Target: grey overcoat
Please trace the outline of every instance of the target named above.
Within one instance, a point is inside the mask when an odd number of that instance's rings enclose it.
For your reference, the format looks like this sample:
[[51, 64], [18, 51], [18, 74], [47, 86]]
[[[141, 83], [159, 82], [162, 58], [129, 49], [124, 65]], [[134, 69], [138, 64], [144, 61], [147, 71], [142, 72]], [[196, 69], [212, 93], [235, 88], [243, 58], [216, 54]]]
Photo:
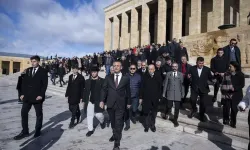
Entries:
[[182, 73], [177, 71], [177, 76], [175, 77], [174, 78], [173, 71], [171, 71], [167, 73], [166, 76], [164, 83], [163, 93], [163, 97], [166, 97], [168, 101], [169, 100], [176, 101], [181, 101], [181, 97], [182, 99], [184, 96], [184, 92], [185, 94], [184, 90], [183, 81], [183, 77]]

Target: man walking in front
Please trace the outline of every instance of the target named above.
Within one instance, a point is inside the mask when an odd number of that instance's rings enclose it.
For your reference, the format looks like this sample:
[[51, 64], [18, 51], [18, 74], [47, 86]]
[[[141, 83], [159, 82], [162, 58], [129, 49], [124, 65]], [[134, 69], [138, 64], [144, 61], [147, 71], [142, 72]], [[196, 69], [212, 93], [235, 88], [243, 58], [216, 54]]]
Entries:
[[143, 115], [145, 120], [144, 125], [144, 132], [148, 132], [149, 127], [153, 133], [154, 132], [156, 131], [155, 123], [156, 115], [157, 117], [158, 104], [162, 94], [161, 92], [162, 90], [162, 81], [160, 76], [161, 75], [156, 72], [155, 71], [155, 66], [151, 64], [150, 66], [149, 64], [148, 73], [142, 77], [142, 85], [140, 93], [140, 104], [142, 104]]
[[91, 71], [91, 75], [90, 79], [87, 79], [86, 82], [83, 97], [83, 101], [87, 107], [87, 117], [88, 131], [86, 135], [88, 137], [90, 137], [94, 132], [93, 121], [95, 116], [99, 121], [102, 129], [104, 129], [105, 128], [104, 117], [103, 113], [104, 109], [100, 108], [100, 96], [101, 90], [104, 80], [104, 79], [98, 76], [99, 67], [92, 67], [90, 71]]
[[131, 98], [131, 108], [127, 110], [125, 117], [125, 123], [126, 125], [124, 129], [125, 131], [129, 130], [130, 126], [130, 121], [131, 119], [132, 123], [136, 124], [136, 114], [139, 103], [139, 91], [141, 87], [141, 76], [137, 73], [136, 72], [136, 66], [135, 64], [131, 64], [129, 70], [129, 74], [126, 75], [130, 78], [130, 82]]
[[172, 66], [172, 70], [174, 70], [167, 73], [164, 85], [163, 93], [163, 97], [165, 97], [167, 95], [166, 99], [168, 100], [168, 105], [167, 103], [168, 108], [166, 112], [166, 114], [170, 115], [173, 106], [173, 102], [175, 105], [175, 109], [173, 122], [175, 127], [178, 127], [179, 125], [177, 119], [178, 119], [180, 106], [181, 100], [184, 96], [184, 94], [183, 77], [182, 73], [177, 71], [178, 69], [178, 65], [177, 63], [173, 63]]
[[[109, 140], [111, 142], [115, 141], [113, 150], [119, 150], [120, 142], [120, 141], [122, 137], [122, 133], [124, 121], [124, 113], [126, 108], [130, 109], [131, 103], [130, 82], [129, 76], [125, 76], [121, 74], [122, 65], [120, 61], [115, 61], [113, 64], [114, 70], [114, 74], [107, 76], [106, 77], [102, 88], [101, 95], [101, 99], [100, 106], [103, 110], [104, 106], [104, 102], [106, 102], [107, 106], [107, 110], [111, 121], [111, 126], [113, 131], [113, 135], [112, 136]], [[127, 107], [125, 106], [127, 103]]]
[[191, 81], [191, 100], [192, 110], [190, 116], [189, 114], [189, 118], [192, 118], [195, 114], [197, 111], [197, 106], [196, 106], [198, 95], [200, 98], [200, 112], [199, 110], [200, 121], [205, 122], [206, 120], [205, 116], [206, 106], [205, 101], [206, 103], [206, 99], [210, 90], [209, 89], [208, 80], [212, 81], [213, 76], [212, 76], [210, 68], [204, 66], [204, 58], [202, 57], [198, 57], [197, 60], [196, 65], [191, 67], [189, 71], [188, 77]]
[[69, 106], [69, 110], [70, 110], [72, 114], [71, 121], [69, 125], [69, 128], [73, 128], [76, 124], [75, 123], [75, 119], [77, 120], [77, 124], [79, 123], [80, 115], [80, 111], [79, 104], [82, 100], [85, 83], [85, 81], [84, 77], [80, 74], [78, 72], [78, 66], [72, 66], [73, 72], [74, 73], [69, 76], [69, 80], [67, 88], [65, 95], [68, 99]]
[[22, 109], [21, 108], [22, 124], [22, 128], [23, 128], [22, 132], [18, 135], [14, 137], [14, 140], [20, 140], [28, 136], [29, 136], [28, 119], [28, 114], [30, 110], [32, 105], [34, 106], [36, 114], [36, 122], [35, 133], [34, 138], [38, 137], [41, 135], [41, 131], [43, 119], [43, 111], [42, 109], [43, 103], [45, 99], [45, 94], [48, 84], [48, 76], [46, 70], [39, 66], [40, 58], [39, 56], [34, 56], [30, 58], [32, 66], [26, 70], [26, 73], [24, 77], [22, 85], [22, 89], [20, 98], [23, 102]]

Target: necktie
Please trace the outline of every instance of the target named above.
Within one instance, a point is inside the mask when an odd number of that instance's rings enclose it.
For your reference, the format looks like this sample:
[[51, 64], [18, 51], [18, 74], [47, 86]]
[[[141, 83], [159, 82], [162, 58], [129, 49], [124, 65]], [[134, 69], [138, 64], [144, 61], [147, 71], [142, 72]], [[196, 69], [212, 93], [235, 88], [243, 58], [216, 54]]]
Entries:
[[32, 77], [34, 77], [34, 76], [36, 72], [35, 73], [36, 69], [37, 68], [33, 68]]
[[118, 76], [120, 75], [116, 75], [115, 83], [116, 89], [118, 86]]

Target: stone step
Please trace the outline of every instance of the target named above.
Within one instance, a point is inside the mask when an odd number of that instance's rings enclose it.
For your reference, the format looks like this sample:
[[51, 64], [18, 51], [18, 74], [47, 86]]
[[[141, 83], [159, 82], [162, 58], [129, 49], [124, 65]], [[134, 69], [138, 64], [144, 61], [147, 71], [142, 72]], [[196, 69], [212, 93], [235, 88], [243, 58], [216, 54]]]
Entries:
[[238, 150], [246, 150], [248, 145], [249, 140], [244, 138], [239, 138], [241, 137], [234, 136], [227, 134], [204, 128], [191, 125], [183, 123], [180, 122], [178, 127], [175, 128], [172, 122], [168, 120], [166, 121], [159, 118], [157, 118], [156, 121], [156, 126], [164, 127], [174, 129], [179, 131], [188, 133], [194, 135], [199, 136], [203, 138], [205, 138], [211, 141], [222, 143], [228, 145], [229, 145]]
[[[210, 117], [206, 117], [208, 118], [208, 121], [206, 122], [201, 122], [196, 118], [195, 117], [191, 119], [192, 118], [188, 118], [187, 114], [180, 113], [179, 116], [178, 120], [179, 122], [187, 125], [192, 125], [201, 128], [208, 129], [214, 131], [223, 133], [231, 135], [242, 138], [247, 139], [248, 139], [249, 135], [249, 133], [245, 131], [248, 131], [248, 126], [241, 120], [237, 120], [237, 128], [232, 128], [229, 126], [225, 126], [222, 124], [222, 120], [216, 120], [218, 121], [210, 120]], [[159, 113], [157, 115], [160, 119], [160, 113]]]

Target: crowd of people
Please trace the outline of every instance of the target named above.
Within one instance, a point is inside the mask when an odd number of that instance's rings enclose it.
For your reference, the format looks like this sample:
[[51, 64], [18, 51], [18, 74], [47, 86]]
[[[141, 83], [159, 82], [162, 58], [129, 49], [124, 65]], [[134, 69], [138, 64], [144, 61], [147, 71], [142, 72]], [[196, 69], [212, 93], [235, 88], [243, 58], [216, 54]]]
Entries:
[[[113, 134], [109, 141], [114, 143], [114, 150], [118, 150], [122, 136], [122, 130], [126, 131], [130, 129], [130, 121], [135, 124], [138, 120], [138, 117], [142, 118], [145, 133], [150, 129], [154, 133], [156, 130], [155, 121], [159, 107], [164, 107], [161, 111], [161, 117], [172, 121], [175, 127], [179, 126], [178, 120], [179, 110], [183, 108], [183, 103], [190, 103], [192, 108], [188, 117], [192, 118], [198, 113], [197, 102], [199, 96], [199, 119], [204, 123], [207, 119], [205, 115], [208, 101], [216, 102], [219, 89], [221, 89], [223, 110], [223, 124], [236, 128], [238, 110], [242, 111], [245, 110], [249, 103], [249, 91], [243, 99], [243, 89], [245, 85], [245, 77], [241, 70], [241, 58], [240, 50], [237, 46], [237, 39], [231, 39], [229, 45], [223, 48], [219, 48], [215, 57], [212, 58], [210, 67], [204, 66], [204, 57], [198, 57], [194, 66], [188, 63], [189, 58], [187, 50], [182, 44], [175, 39], [166, 45], [155, 44], [124, 50], [115, 50], [108, 52], [99, 53], [92, 56], [55, 59], [51, 62], [44, 62], [39, 66], [40, 59], [37, 56], [31, 57], [32, 67], [27, 69], [24, 74], [20, 76], [17, 88], [19, 92], [20, 101], [23, 101], [22, 114], [22, 121], [23, 131], [13, 139], [19, 140], [29, 135], [27, 117], [32, 104], [34, 105], [37, 113], [37, 121], [35, 137], [40, 136], [40, 132], [42, 123], [42, 113], [40, 108], [45, 98], [45, 93], [48, 82], [46, 78], [49, 72], [51, 80], [55, 86], [55, 77], [59, 76], [60, 86], [66, 84], [63, 80], [63, 76], [67, 73], [72, 73], [69, 77], [67, 88], [65, 95], [68, 99], [69, 109], [72, 113], [72, 117], [68, 128], [72, 128], [79, 123], [80, 115], [79, 103], [83, 101], [87, 114], [88, 132], [85, 136], [89, 137], [94, 133], [93, 118], [96, 117], [100, 122], [101, 128], [105, 128], [106, 124], [104, 118], [103, 111], [108, 112]], [[209, 84], [214, 85], [214, 95], [212, 99], [208, 99], [209, 88]], [[105, 79], [100, 77], [98, 73], [102, 67], [105, 67], [106, 76]], [[86, 81], [82, 74], [83, 70], [90, 77]], [[170, 117], [173, 104], [175, 109], [173, 117]], [[188, 101], [187, 96], [190, 91], [190, 100]]]

